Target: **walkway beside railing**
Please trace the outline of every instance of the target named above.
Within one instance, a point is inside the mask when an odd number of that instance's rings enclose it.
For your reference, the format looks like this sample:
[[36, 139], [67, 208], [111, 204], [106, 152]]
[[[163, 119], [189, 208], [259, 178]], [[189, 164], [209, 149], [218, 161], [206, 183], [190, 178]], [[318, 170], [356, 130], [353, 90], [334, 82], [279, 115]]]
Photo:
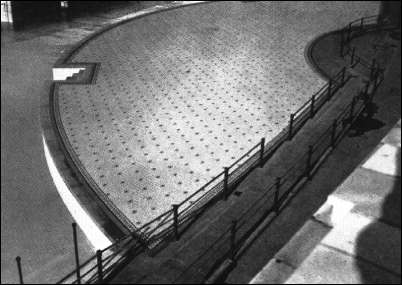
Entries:
[[[179, 204], [173, 205], [171, 210], [164, 213], [141, 227], [135, 234], [139, 234], [145, 238], [147, 245], [152, 247], [163, 241], [171, 239], [180, 240], [181, 229], [186, 228], [186, 224], [198, 217], [199, 213], [216, 201], [221, 199], [225, 200], [235, 188], [237, 184], [245, 178], [253, 169], [263, 166], [280, 146], [285, 142], [292, 139], [296, 133], [300, 131], [304, 124], [318, 112], [336, 93], [350, 78], [346, 75], [346, 67], [342, 67], [334, 77], [319, 90], [304, 104], [294, 113], [290, 114], [288, 126], [273, 140], [266, 144], [264, 138], [255, 145], [234, 163], [227, 167], [213, 179]], [[98, 252], [98, 271], [93, 274], [86, 282], [91, 282], [105, 277], [101, 270], [109, 270], [104, 265], [112, 267], [113, 263], [104, 264], [104, 252], [110, 251], [113, 248], [123, 248], [118, 245], [122, 242], [118, 240], [115, 244], [103, 251]], [[140, 242], [133, 239], [132, 246], [139, 251], [145, 250]], [[284, 179], [281, 185], [290, 182]], [[279, 201], [279, 191], [275, 196]], [[94, 271], [93, 267], [88, 270]], [[282, 186], [282, 191], [286, 188]], [[75, 275], [72, 272], [70, 276]], [[95, 260], [94, 256], [91, 260]]]
[[[237, 185], [255, 169], [264, 165], [284, 142], [291, 140], [302, 128], [309, 119], [314, 117], [317, 113], [345, 84], [350, 78], [346, 71], [345, 66], [294, 113], [290, 114], [288, 126], [272, 141], [265, 143], [265, 137], [231, 165], [227, 167], [213, 179], [206, 184], [179, 204], [172, 205], [172, 209], [155, 218], [131, 234], [118, 240], [106, 249], [98, 250], [96, 255], [80, 264], [77, 249], [76, 269], [58, 282], [61, 283], [90, 283], [103, 282], [111, 276], [115, 269], [124, 264], [127, 256], [135, 256], [149, 248], [157, 245], [161, 242], [171, 239], [179, 240], [187, 224], [197, 218], [201, 212], [218, 200], [226, 200]], [[365, 65], [364, 60], [357, 55], [355, 50], [351, 50], [348, 44], [355, 34], [355, 24], [348, 24], [349, 29], [344, 29], [346, 39], [342, 40], [341, 53], [351, 55], [351, 66], [359, 63], [370, 69], [371, 74], [369, 84], [358, 94], [353, 94], [353, 98], [343, 111], [333, 122], [332, 126], [321, 135], [314, 144], [310, 145], [303, 156], [287, 171], [279, 177], [267, 189], [256, 202], [226, 229], [222, 233], [221, 237], [212, 244], [210, 250], [219, 247], [228, 248], [224, 258], [234, 259], [255, 227], [247, 222], [250, 216], [261, 215], [261, 219], [271, 212], [278, 212], [286, 199], [303, 180], [310, 179], [326, 154], [336, 146], [359, 114], [363, 112], [372, 99], [378, 86], [383, 79], [383, 70], [377, 64]], [[358, 27], [362, 27], [371, 21], [359, 20], [351, 23], [363, 23]], [[17, 262], [21, 270], [21, 260], [17, 259]], [[202, 257], [195, 262], [203, 262]]]
[[290, 114], [288, 126], [270, 142], [265, 143], [265, 137], [231, 165], [227, 167], [213, 179], [206, 184], [179, 204], [172, 205], [172, 209], [162, 214], [144, 225], [131, 235], [125, 237], [103, 250], [98, 250], [97, 254], [79, 266], [67, 276], [60, 280], [59, 283], [69, 282], [74, 283], [91, 283], [103, 280], [110, 274], [114, 267], [123, 262], [127, 254], [139, 253], [150, 247], [155, 247], [161, 242], [173, 239], [178, 241], [187, 224], [198, 217], [201, 212], [218, 200], [226, 200], [231, 193], [242, 180], [257, 167], [262, 167], [282, 144], [291, 139], [302, 129], [303, 125], [319, 111], [337, 92], [350, 78], [346, 73], [346, 67], [342, 67], [338, 73], [294, 113]]
[[191, 268], [203, 268], [208, 264], [213, 264], [209, 257], [212, 252], [224, 252], [221, 256], [217, 257], [217, 263], [222, 265], [217, 271], [210, 274], [206, 283], [212, 283], [218, 280], [221, 275], [227, 272], [235, 263], [236, 259], [244, 249], [248, 239], [260, 224], [271, 214], [279, 212], [289, 197], [301, 187], [306, 182], [310, 180], [321, 164], [326, 156], [334, 149], [359, 115], [362, 114], [371, 103], [376, 90], [383, 79], [379, 78], [369, 83], [370, 87], [365, 87], [352, 97], [350, 103], [346, 105], [342, 111], [334, 120], [330, 127], [317, 137], [316, 141], [307, 148], [305, 154], [280, 176], [262, 193], [248, 209], [235, 220], [223, 231], [221, 236], [212, 242], [210, 247], [192, 264], [177, 278], [176, 282], [180, 284], [180, 278], [184, 276]]

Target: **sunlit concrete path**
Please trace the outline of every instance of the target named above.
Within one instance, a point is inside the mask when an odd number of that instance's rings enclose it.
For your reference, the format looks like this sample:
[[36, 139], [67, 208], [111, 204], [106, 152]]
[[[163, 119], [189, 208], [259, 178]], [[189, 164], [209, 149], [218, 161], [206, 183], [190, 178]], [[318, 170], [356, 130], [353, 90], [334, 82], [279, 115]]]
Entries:
[[340, 2], [227, 2], [201, 4], [154, 14], [128, 22], [104, 33], [89, 42], [73, 55], [72, 62], [97, 62], [101, 65], [94, 85], [62, 85], [58, 93], [62, 121], [70, 142], [83, 165], [106, 195], [128, 218], [132, 224], [139, 227], [188, 197], [261, 140], [262, 136], [270, 141], [286, 126], [290, 113], [295, 111], [326, 83], [306, 62], [304, 53], [308, 43], [321, 34], [341, 28], [351, 20], [378, 13], [378, 3]]
[[366, 284], [380, 283], [391, 284], [401, 284], [401, 216], [400, 212], [401, 192], [400, 171], [401, 123], [400, 119], [378, 146], [356, 170], [345, 180], [314, 215], [256, 276], [251, 280], [250, 284], [268, 284], [275, 283], [298, 284], [324, 284], [333, 283]]

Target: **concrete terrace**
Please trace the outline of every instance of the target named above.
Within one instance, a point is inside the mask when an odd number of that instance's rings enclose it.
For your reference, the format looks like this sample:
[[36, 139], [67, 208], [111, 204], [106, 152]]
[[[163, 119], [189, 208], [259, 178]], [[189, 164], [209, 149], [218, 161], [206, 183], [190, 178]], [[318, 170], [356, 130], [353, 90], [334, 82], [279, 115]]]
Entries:
[[94, 85], [61, 85], [58, 91], [61, 118], [70, 143], [85, 168], [108, 197], [134, 225], [139, 226], [170, 209], [172, 204], [181, 202], [229, 165], [264, 137], [270, 141], [287, 125], [289, 114], [297, 109], [326, 82], [306, 62], [305, 49], [312, 40], [321, 34], [341, 28], [351, 20], [378, 13], [378, 2], [340, 2], [336, 3], [316, 2], [291, 3], [287, 2], [228, 2], [199, 4], [149, 15], [120, 25], [91, 40], [76, 53], [69, 62], [99, 62], [100, 68]]

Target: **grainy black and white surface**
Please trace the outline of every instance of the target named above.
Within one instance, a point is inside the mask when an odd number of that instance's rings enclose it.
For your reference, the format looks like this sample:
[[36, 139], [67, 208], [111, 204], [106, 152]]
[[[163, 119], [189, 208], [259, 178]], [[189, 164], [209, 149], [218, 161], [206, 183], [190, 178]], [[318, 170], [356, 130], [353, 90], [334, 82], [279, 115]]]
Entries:
[[[272, 139], [286, 124], [289, 112], [297, 108], [325, 82], [308, 66], [304, 56], [306, 45], [320, 34], [340, 28], [351, 20], [378, 13], [378, 2], [235, 2], [203, 4], [156, 14], [124, 24], [91, 41], [74, 57], [74, 61], [100, 62], [101, 68], [95, 85], [63, 86], [59, 95], [63, 121], [70, 140], [88, 171], [113, 201], [133, 222], [139, 226], [169, 208], [171, 203], [181, 201], [238, 157], [262, 137]], [[72, 217], [58, 195], [44, 159], [41, 127], [39, 123], [40, 97], [48, 95], [51, 68], [63, 50], [121, 16], [139, 9], [138, 4], [97, 16], [84, 16], [67, 23], [52, 24], [17, 32], [2, 32], [1, 84], [1, 188], [1, 283], [18, 283], [18, 277], [14, 257], [22, 255], [25, 282], [55, 282], [73, 269], [74, 261], [71, 232]], [[93, 247], [79, 231], [80, 258], [84, 260], [93, 254]], [[139, 3], [144, 6], [160, 4], [151, 1]]]
[[155, 14], [123, 24], [90, 41], [73, 57], [72, 62], [100, 62], [100, 68], [95, 85], [65, 85], [60, 88], [59, 98], [62, 121], [70, 141], [84, 166], [113, 203], [137, 226], [144, 224], [186, 198], [205, 184], [252, 147], [263, 137], [268, 141], [275, 137], [288, 123], [289, 114], [295, 111], [326, 83], [307, 63], [304, 55], [307, 44], [320, 34], [340, 28], [352, 20], [377, 13], [378, 3], [338, 2], [226, 2], [196, 5]]

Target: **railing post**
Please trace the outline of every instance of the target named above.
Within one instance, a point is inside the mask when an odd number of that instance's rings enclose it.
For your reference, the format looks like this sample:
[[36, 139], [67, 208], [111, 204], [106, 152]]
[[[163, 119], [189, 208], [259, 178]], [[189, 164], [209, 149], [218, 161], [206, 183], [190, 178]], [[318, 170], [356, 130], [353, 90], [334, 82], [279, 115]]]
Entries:
[[22, 273], [21, 262], [21, 258], [22, 257], [18, 256], [17, 255], [16, 260], [18, 271], [19, 276], [20, 284], [24, 284], [23, 279]]
[[103, 273], [102, 256], [102, 251], [100, 250], [98, 250], [96, 251], [97, 263], [98, 279], [98, 283], [101, 284], [103, 283]]
[[345, 34], [345, 29], [342, 29], [341, 34], [341, 38], [340, 51], [340, 55], [343, 59], [344, 53], [345, 37], [344, 32]]
[[260, 144], [260, 165], [261, 169], [263, 167], [264, 157], [265, 140], [265, 138], [262, 138]]
[[373, 98], [375, 91], [375, 85], [373, 88], [373, 90], [372, 88], [370, 95], [368, 91], [370, 86], [370, 82], [367, 82], [367, 86], [365, 94], [366, 94], [364, 104], [365, 104], [365, 108], [370, 104], [372, 103]]
[[311, 99], [311, 103], [310, 114], [310, 118], [313, 118], [315, 113], [315, 105], [314, 107], [315, 103], [315, 95], [313, 95]]
[[371, 94], [368, 95], [368, 100], [366, 104], [367, 105], [372, 103], [374, 96], [376, 92], [376, 88], [377, 88], [375, 85], [371, 93]]
[[230, 257], [233, 261], [235, 259], [236, 249], [236, 233], [237, 221], [235, 220], [233, 220], [231, 225], [230, 238]]
[[293, 128], [294, 118], [295, 114], [291, 114], [290, 116], [289, 127], [288, 140], [291, 140], [293, 136]]
[[354, 112], [356, 101], [356, 97], [353, 97], [351, 105], [350, 112], [349, 121], [352, 122], [354, 116]]
[[327, 100], [329, 101], [331, 98], [331, 92], [333, 91], [331, 91], [333, 83], [331, 78], [330, 80], [329, 78], [328, 89]]
[[276, 178], [275, 189], [274, 202], [275, 212], [278, 213], [279, 211], [280, 206], [279, 203], [279, 195], [281, 183], [281, 178], [279, 177]]
[[351, 25], [353, 24], [349, 23], [348, 28], [348, 32], [347, 41], [349, 42], [350, 41], [351, 33]]
[[381, 72], [380, 67], [377, 67], [374, 79], [375, 81], [375, 86], [376, 88], [379, 83], [379, 80]]
[[341, 75], [342, 74], [341, 78], [342, 82], [341, 85], [344, 85], [345, 81], [346, 67], [344, 66], [342, 70], [342, 71]]
[[336, 137], [337, 124], [337, 120], [335, 118], [332, 125], [331, 138], [331, 147], [333, 148], [335, 147]]
[[77, 238], [77, 225], [74, 221], [72, 224], [73, 232], [74, 250], [75, 253], [76, 269], [77, 283], [80, 284], [81, 284], [80, 268], [79, 257], [78, 245]]
[[380, 75], [382, 72], [379, 66], [377, 65], [374, 75], [374, 83], [375, 89], [379, 84], [380, 80], [378, 79], [380, 79]]
[[368, 92], [370, 85], [370, 81], [367, 81], [363, 92], [363, 98], [364, 104], [368, 104], [367, 103], [369, 96]]
[[229, 167], [224, 167], [224, 182], [223, 180], [224, 184], [224, 200], [228, 200], [227, 199], [229, 195], [228, 183], [229, 173]]
[[380, 68], [377, 68], [376, 77], [375, 75], [375, 80], [374, 85], [375, 83], [375, 88], [376, 90], [379, 85], [382, 79], [382, 75], [383, 76], [381, 69], [380, 71]]
[[355, 53], [356, 49], [356, 47], [353, 47], [352, 50], [351, 58], [351, 62], [350, 65], [353, 66], [354, 62]]
[[174, 236], [176, 241], [179, 240], [179, 236], [178, 223], [178, 211], [179, 205], [175, 204], [172, 205], [173, 213], [173, 222], [174, 232]]
[[363, 29], [363, 26], [364, 18], [362, 17], [360, 21], [360, 31], [364, 30]]
[[311, 145], [309, 145], [308, 150], [307, 162], [306, 167], [306, 173], [308, 180], [311, 180], [312, 176], [311, 178], [311, 169], [312, 167], [311, 162], [313, 150], [313, 146]]
[[374, 59], [376, 58], [372, 59], [372, 63], [370, 69], [370, 80], [374, 79], [373, 78], [376, 65], [376, 59]]
[[370, 79], [371, 83], [372, 81], [375, 87], [376, 84], [376, 78], [378, 73], [378, 69], [376, 66], [372, 72], [371, 71], [372, 75]]

